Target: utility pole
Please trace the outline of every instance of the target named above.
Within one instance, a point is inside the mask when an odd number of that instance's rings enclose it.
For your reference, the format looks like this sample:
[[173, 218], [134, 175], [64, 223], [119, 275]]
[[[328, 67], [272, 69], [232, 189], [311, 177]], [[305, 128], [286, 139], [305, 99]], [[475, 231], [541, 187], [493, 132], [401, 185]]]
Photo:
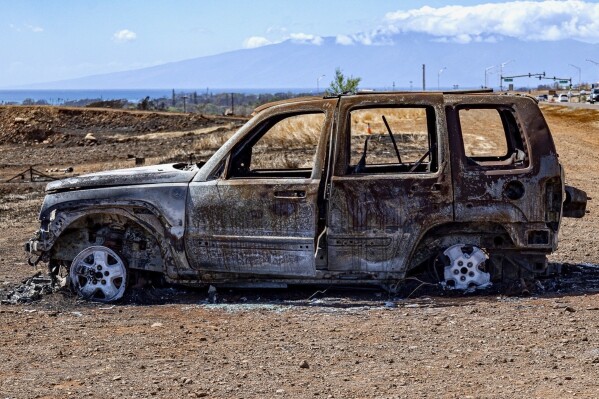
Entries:
[[426, 82], [425, 78], [426, 66], [425, 64], [422, 64], [422, 90], [425, 91], [426, 91]]
[[186, 113], [186, 101], [189, 97], [187, 95], [183, 95], [185, 96], [182, 96], [183, 102], [183, 112]]

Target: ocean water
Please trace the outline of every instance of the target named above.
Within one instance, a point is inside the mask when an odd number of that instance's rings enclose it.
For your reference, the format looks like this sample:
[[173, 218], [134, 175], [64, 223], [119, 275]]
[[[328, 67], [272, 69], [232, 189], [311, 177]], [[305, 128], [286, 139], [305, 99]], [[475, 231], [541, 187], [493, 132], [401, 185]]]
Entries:
[[[28, 98], [34, 101], [43, 100], [53, 105], [62, 104], [67, 101], [73, 101], [85, 99], [95, 99], [110, 100], [125, 99], [131, 102], [137, 102], [143, 99], [147, 96], [151, 98], [160, 98], [162, 97], [171, 98], [172, 94], [172, 89], [133, 89], [93, 90], [0, 90], [0, 104], [15, 103], [21, 103]], [[185, 93], [187, 94], [195, 92], [199, 95], [210, 93], [214, 94], [227, 93], [260, 94], [284, 92], [290, 92], [295, 94], [302, 93], [311, 93], [310, 89], [287, 88], [255, 89], [204, 89], [174, 89], [177, 94]]]

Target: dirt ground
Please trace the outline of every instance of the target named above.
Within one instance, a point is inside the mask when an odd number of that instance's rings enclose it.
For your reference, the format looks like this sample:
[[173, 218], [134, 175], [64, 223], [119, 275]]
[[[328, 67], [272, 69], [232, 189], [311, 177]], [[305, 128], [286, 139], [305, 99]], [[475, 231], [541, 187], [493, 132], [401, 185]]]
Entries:
[[[547, 293], [539, 287], [531, 296], [508, 297], [491, 292], [470, 296], [426, 291], [421, 287], [410, 295], [391, 296], [376, 290], [328, 290], [322, 293], [310, 288], [283, 290], [219, 290], [217, 304], [208, 303], [206, 291], [172, 287], [137, 290], [125, 302], [114, 305], [86, 303], [64, 292], [47, 295], [32, 304], [0, 305], [0, 398], [137, 398], [141, 397], [280, 398], [544, 398], [599, 397], [599, 271], [599, 248], [596, 244], [598, 208], [595, 201], [590, 201], [586, 218], [563, 220], [559, 250], [550, 259], [564, 265], [565, 276], [545, 282]], [[160, 116], [160, 128], [145, 128], [154, 125], [149, 113], [126, 114], [130, 125], [139, 123], [139, 130], [124, 131], [113, 115], [80, 116], [74, 128], [54, 112], [47, 122], [54, 129], [53, 138], [29, 136], [25, 144], [3, 139], [0, 148], [0, 181], [4, 181], [32, 165], [44, 173], [68, 177], [62, 170], [72, 166], [74, 174], [110, 168], [133, 166], [134, 156], [152, 162], [204, 156], [195, 144], [206, 139], [216, 147], [240, 125], [242, 119], [197, 119], [187, 126], [179, 119]], [[543, 105], [543, 111], [553, 133], [568, 184], [584, 189], [591, 197], [599, 198], [599, 110], [572, 109], [558, 105]], [[37, 214], [42, 201], [44, 183], [1, 183], [0, 194], [0, 297], [34, 272], [26, 263], [22, 245], [38, 227]], [[10, 121], [12, 138], [24, 131], [14, 126], [15, 118], [28, 118], [0, 108], [0, 136]], [[39, 124], [35, 118], [17, 124]], [[47, 115], [53, 111], [29, 109]]]

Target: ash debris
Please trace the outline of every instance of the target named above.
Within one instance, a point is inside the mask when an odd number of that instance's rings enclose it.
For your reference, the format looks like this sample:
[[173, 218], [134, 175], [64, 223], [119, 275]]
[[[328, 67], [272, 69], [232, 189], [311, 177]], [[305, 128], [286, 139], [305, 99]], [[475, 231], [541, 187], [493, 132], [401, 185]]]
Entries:
[[572, 294], [590, 294], [599, 292], [599, 264], [585, 263], [576, 264], [564, 263], [560, 265], [561, 269], [561, 273], [553, 277], [541, 280], [537, 283], [538, 293], [543, 293], [563, 295]]
[[4, 305], [9, 304], [21, 304], [34, 302], [40, 300], [44, 295], [48, 295], [58, 291], [64, 286], [55, 279], [53, 279], [48, 275], [42, 275], [42, 271], [39, 271], [32, 276], [22, 281], [21, 284], [8, 291], [0, 301], [0, 303]]
[[[417, 282], [406, 280], [400, 290], [394, 295], [380, 290], [372, 289], [357, 290], [338, 287], [319, 290], [313, 287], [296, 287], [280, 290], [237, 290], [233, 289], [219, 290], [217, 300], [217, 289], [213, 285], [207, 289], [195, 289], [186, 287], [162, 285], [156, 286], [149, 284], [142, 288], [134, 289], [131, 294], [126, 296], [123, 302], [127, 304], [154, 304], [177, 303], [231, 304], [242, 303], [249, 307], [268, 304], [329, 307], [354, 307], [359, 306], [392, 308], [401, 304], [405, 305], [423, 298], [470, 298], [499, 295], [513, 297], [583, 295], [599, 292], [599, 265], [587, 263], [575, 264], [564, 263], [558, 265], [561, 273], [514, 287], [506, 292], [502, 292], [497, 284], [489, 289], [467, 292], [447, 291], [442, 289], [440, 285], [428, 284], [422, 286]], [[49, 295], [67, 290], [64, 280], [53, 279], [39, 271], [16, 286], [8, 288], [4, 293], [0, 291], [0, 304], [7, 305], [34, 303]]]

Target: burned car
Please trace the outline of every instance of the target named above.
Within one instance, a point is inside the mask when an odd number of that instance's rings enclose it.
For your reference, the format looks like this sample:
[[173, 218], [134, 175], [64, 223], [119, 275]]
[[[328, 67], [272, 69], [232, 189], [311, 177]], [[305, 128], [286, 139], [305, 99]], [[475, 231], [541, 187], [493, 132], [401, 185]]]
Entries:
[[290, 284], [375, 284], [390, 288], [424, 267], [432, 267], [438, 282], [448, 288], [465, 289], [488, 286], [493, 281], [517, 280], [547, 272], [546, 256], [556, 249], [561, 217], [583, 217], [587, 200], [585, 192], [564, 185], [564, 174], [548, 127], [536, 101], [532, 97], [469, 92], [437, 93], [369, 93], [326, 98], [300, 98], [258, 107], [254, 117], [204, 163], [158, 165], [90, 174], [49, 183], [40, 215], [41, 228], [25, 246], [35, 262], [45, 261], [53, 274], [66, 269], [72, 286], [81, 297], [108, 302], [122, 298], [132, 273], [161, 273], [168, 282], [190, 285], [281, 287]]

